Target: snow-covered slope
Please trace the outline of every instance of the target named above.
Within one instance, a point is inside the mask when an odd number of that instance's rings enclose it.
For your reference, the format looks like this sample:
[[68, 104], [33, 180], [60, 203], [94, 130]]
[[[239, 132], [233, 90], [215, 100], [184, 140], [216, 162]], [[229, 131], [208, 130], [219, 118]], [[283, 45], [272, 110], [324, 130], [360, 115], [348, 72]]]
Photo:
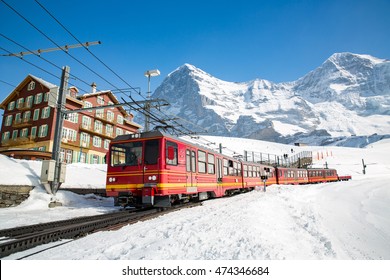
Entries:
[[[223, 81], [189, 64], [185, 64], [169, 74], [163, 82], [156, 90], [153, 97], [167, 100], [171, 105], [167, 112], [188, 120], [204, 128], [211, 134], [216, 135], [245, 137], [287, 143], [315, 134], [323, 141], [330, 142], [329, 137], [345, 137], [353, 135], [370, 135], [374, 134], [385, 135], [390, 133], [390, 61], [376, 58], [368, 55], [360, 55], [348, 53], [338, 53], [333, 55], [319, 67], [296, 81], [287, 83], [274, 83], [270, 81], [259, 79], [247, 82], [239, 83]], [[199, 132], [198, 127], [185, 124], [192, 129]], [[317, 141], [312, 144], [322, 144]]]
[[[118, 230], [95, 233], [73, 241], [66, 240], [58, 241], [65, 244], [48, 250], [42, 250], [49, 245], [42, 245], [27, 252], [10, 255], [5, 260], [14, 260], [31, 253], [27, 259], [44, 260], [134, 260], [175, 260], [174, 266], [180, 260], [191, 260], [192, 268], [195, 260], [255, 260], [268, 260], [390, 260], [390, 189], [388, 185], [390, 178], [390, 138], [373, 144], [363, 149], [339, 147], [303, 147], [316, 153], [319, 152], [325, 156], [316, 159], [315, 165], [322, 166], [326, 163], [343, 175], [347, 174], [352, 175], [352, 181], [299, 186], [271, 185], [266, 192], [255, 191], [225, 199], [217, 199], [205, 201], [202, 206], [171, 213], [154, 219], [126, 226]], [[60, 189], [57, 195], [64, 207], [47, 208], [51, 197], [38, 187], [31, 192], [30, 198], [17, 207], [0, 210], [0, 228], [4, 228], [109, 212], [119, 209], [114, 207], [112, 199], [92, 196], [79, 196]], [[222, 144], [228, 149], [240, 152], [244, 149], [280, 153], [288, 151], [292, 146], [247, 139], [206, 136], [208, 141]], [[20, 161], [0, 157], [0, 167], [12, 164], [14, 173], [0, 171], [0, 177], [15, 182], [26, 182], [23, 178], [31, 175], [27, 169], [36, 169], [36, 164], [31, 161]], [[90, 169], [96, 171], [95, 175], [79, 176], [79, 184], [84, 185], [91, 183], [91, 177], [100, 177], [101, 171], [98, 165], [91, 165]], [[361, 159], [364, 159], [367, 166], [366, 174], [362, 173]], [[79, 171], [75, 168], [66, 173], [75, 175]], [[365, 270], [367, 265], [359, 263]]]

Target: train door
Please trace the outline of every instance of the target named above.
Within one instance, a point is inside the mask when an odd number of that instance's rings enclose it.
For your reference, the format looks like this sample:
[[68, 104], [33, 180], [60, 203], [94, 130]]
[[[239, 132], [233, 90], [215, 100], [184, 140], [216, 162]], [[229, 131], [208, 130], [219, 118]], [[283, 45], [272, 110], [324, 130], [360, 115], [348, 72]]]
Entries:
[[186, 184], [187, 190], [187, 192], [197, 192], [197, 187], [196, 168], [196, 151], [191, 149], [187, 149], [186, 152], [186, 162], [187, 180]]
[[223, 194], [222, 186], [223, 176], [223, 162], [221, 158], [217, 158], [217, 168], [216, 172], [217, 180], [217, 196], [222, 196]]

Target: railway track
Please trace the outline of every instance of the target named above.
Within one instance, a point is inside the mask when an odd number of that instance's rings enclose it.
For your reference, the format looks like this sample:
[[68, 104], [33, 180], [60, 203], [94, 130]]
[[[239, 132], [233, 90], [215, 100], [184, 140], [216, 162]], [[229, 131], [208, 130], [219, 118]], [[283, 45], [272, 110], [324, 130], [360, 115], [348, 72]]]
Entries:
[[0, 259], [15, 253], [27, 250], [40, 245], [64, 239], [72, 239], [79, 238], [94, 232], [106, 230], [116, 230], [126, 225], [150, 219], [184, 208], [199, 206], [202, 203], [189, 203], [162, 210], [160, 209], [149, 209], [121, 211], [112, 213], [93, 216], [74, 218], [74, 219], [31, 225], [8, 229], [0, 230]]

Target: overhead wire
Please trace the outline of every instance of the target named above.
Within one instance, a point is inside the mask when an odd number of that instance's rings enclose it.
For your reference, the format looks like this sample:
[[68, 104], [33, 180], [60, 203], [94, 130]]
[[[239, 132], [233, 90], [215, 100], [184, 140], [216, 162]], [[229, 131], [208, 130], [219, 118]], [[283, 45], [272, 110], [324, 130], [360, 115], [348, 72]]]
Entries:
[[[33, 63], [30, 62], [26, 60], [22, 57], [18, 57], [18, 58], [27, 63], [48, 74], [58, 79], [59, 79], [59, 77], [43, 68], [38, 66]], [[10, 54], [11, 54], [13, 53], [8, 50], [0, 46], [0, 50], [1, 49], [5, 51]]]
[[[164, 120], [154, 114], [152, 114], [150, 110], [146, 111], [145, 107], [142, 107], [131, 95], [131, 91], [137, 92], [140, 96], [144, 98], [140, 93], [126, 81], [121, 77], [110, 67], [99, 58], [95, 54], [90, 51], [88, 47], [84, 46], [78, 38], [67, 28], [47, 9], [37, 0], [34, 1], [47, 13], [69, 34], [77, 41], [97, 60], [102, 64], [111, 72], [129, 87], [130, 93], [128, 96], [123, 90], [118, 88], [113, 84], [101, 75], [89, 67], [78, 59], [61, 48], [58, 44], [26, 18], [10, 5], [3, 0], [0, 0], [19, 16], [23, 19], [47, 39], [58, 47], [62, 50], [73, 59], [93, 73], [109, 84], [113, 87], [119, 92], [130, 98], [135, 105], [139, 107], [139, 109], [126, 102], [129, 107], [133, 110], [139, 111], [146, 116], [147, 115], [157, 123], [167, 126], [166, 120]], [[185, 130], [185, 132], [177, 127], [171, 127], [176, 130], [183, 135], [187, 135], [189, 136], [195, 134], [193, 132], [179, 123], [175, 120], [169, 120]], [[33, 64], [21, 58], [26, 62], [49, 74], [58, 78], [58, 77], [40, 67]], [[157, 111], [169, 118], [169, 116], [163, 112], [158, 108]], [[75, 76], [71, 75], [86, 84], [88, 85], [90, 84]], [[45, 59], [43, 59], [47, 62], [53, 65], [52, 63]]]
[[[106, 82], [119, 91], [121, 90], [117, 88], [117, 87], [101, 75], [99, 74], [88, 66], [62, 48], [53, 40], [30, 21], [10, 5], [6, 2], [4, 0], [0, 0], [20, 17], [24, 20], [29, 24], [41, 34], [51, 42], [54, 44], [68, 55], [73, 59], [86, 68]], [[140, 107], [142, 110], [142, 107], [133, 99], [131, 95], [128, 95], [124, 94], [131, 99], [133, 103]], [[156, 117], [151, 114], [150, 115], [151, 118], [157, 120], [155, 121], [160, 121]]]
[[0, 80], [0, 82], [1, 82], [5, 84], [14, 88], [16, 88], [16, 86], [12, 85], [12, 84], [2, 80]]
[[[131, 89], [135, 92], [142, 96], [140, 93], [140, 91], [137, 91], [136, 88], [132, 87], [129, 83], [120, 76], [110, 67], [94, 54], [89, 48], [84, 45], [82, 46], [97, 60], [102, 64], [117, 77], [123, 82]], [[69, 34], [79, 43], [82, 44], [82, 42], [67, 28], [43, 5], [37, 0], [34, 1], [54, 20]]]
[[[83, 45], [84, 48], [97, 60], [102, 64], [124, 83], [132, 90], [136, 92], [142, 97], [145, 99], [140, 93], [140, 91], [138, 91], [133, 87], [124, 79], [117, 74], [114, 70], [105, 63], [90, 50], [90, 49]], [[37, 0], [34, 1], [51, 17], [70, 35], [77, 41], [80, 43], [82, 42], [67, 28], [43, 5]], [[158, 122], [158, 123], [165, 124], [163, 120], [160, 119], [153, 114], [149, 111], [146, 111], [144, 107], [140, 106], [137, 101], [134, 100], [131, 95], [127, 96], [140, 108], [136, 110], [139, 111], [144, 110], [143, 114], [146, 115], [148, 114], [151, 118]], [[117, 91], [124, 93], [122, 90], [117, 88]], [[184, 128], [185, 127], [176, 122], [176, 124]], [[192, 131], [187, 129], [191, 135]], [[157, 110], [164, 114], [160, 109]], [[134, 106], [133, 109], [135, 109]]]
[[[32, 51], [28, 48], [24, 46], [12, 39], [1, 33], [0, 32], [0, 36], [1, 36], [6, 39], [24, 49], [30, 52], [36, 56], [37, 57], [43, 60], [54, 67], [60, 70], [62, 70], [62, 68], [54, 63], [45, 58], [38, 54]], [[89, 83], [88, 83], [80, 78], [70, 73], [69, 72], [70, 77], [80, 81], [89, 86]], [[18, 58], [22, 58], [26, 63], [27, 61], [23, 59], [25, 57], [21, 56], [17, 56]], [[88, 92], [83, 89], [79, 87], [77, 88], [81, 90], [85, 92]], [[54, 75], [55, 77], [60, 79], [59, 77], [51, 73], [52, 77]], [[43, 69], [35, 65], [32, 66], [38, 67], [41, 71]], [[70, 83], [68, 84], [75, 86], [74, 84]], [[10, 55], [12, 53], [8, 51], [7, 51]], [[45, 71], [47, 73], [48, 73], [46, 69]]]
[[[150, 118], [154, 119], [155, 121], [160, 122], [158, 118], [149, 111], [148, 112], [145, 108], [138, 104], [138, 102], [131, 95], [126, 95], [125, 93], [110, 82], [84, 64], [77, 60], [80, 63], [85, 67], [101, 78], [113, 87], [118, 91], [122, 93], [126, 96], [131, 99], [132, 102], [142, 110], [144, 110], [143, 114], [145, 115], [148, 114]], [[110, 67], [100, 59], [86, 47], [83, 45], [84, 48], [96, 59], [101, 63], [116, 76], [128, 86], [142, 97], [144, 98], [139, 92], [126, 81], [121, 77]], [[61, 23], [51, 12], [42, 5], [39, 1], [35, 0], [36, 3], [48, 14], [70, 35], [77, 41], [82, 44], [80, 40]], [[72, 55], [71, 57], [75, 59]]]

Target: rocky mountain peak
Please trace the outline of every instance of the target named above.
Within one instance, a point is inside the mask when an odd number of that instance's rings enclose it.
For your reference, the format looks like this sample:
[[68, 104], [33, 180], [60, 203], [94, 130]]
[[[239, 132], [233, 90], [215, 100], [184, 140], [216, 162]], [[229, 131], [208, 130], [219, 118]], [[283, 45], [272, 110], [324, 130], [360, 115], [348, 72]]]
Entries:
[[210, 134], [228, 136], [249, 137], [280, 142], [294, 141], [299, 137], [318, 135], [314, 131], [326, 131], [321, 137], [336, 137], [352, 135], [388, 134], [390, 130], [390, 61], [373, 57], [369, 55], [361, 55], [350, 53], [335, 53], [320, 66], [296, 81], [287, 83], [275, 83], [261, 79], [256, 79], [248, 82], [238, 83], [221, 80], [190, 64], [184, 64], [169, 74], [155, 92], [153, 97], [166, 99], [172, 105], [167, 111], [191, 122], [195, 126], [184, 124], [197, 132], [199, 127], [205, 128]]

